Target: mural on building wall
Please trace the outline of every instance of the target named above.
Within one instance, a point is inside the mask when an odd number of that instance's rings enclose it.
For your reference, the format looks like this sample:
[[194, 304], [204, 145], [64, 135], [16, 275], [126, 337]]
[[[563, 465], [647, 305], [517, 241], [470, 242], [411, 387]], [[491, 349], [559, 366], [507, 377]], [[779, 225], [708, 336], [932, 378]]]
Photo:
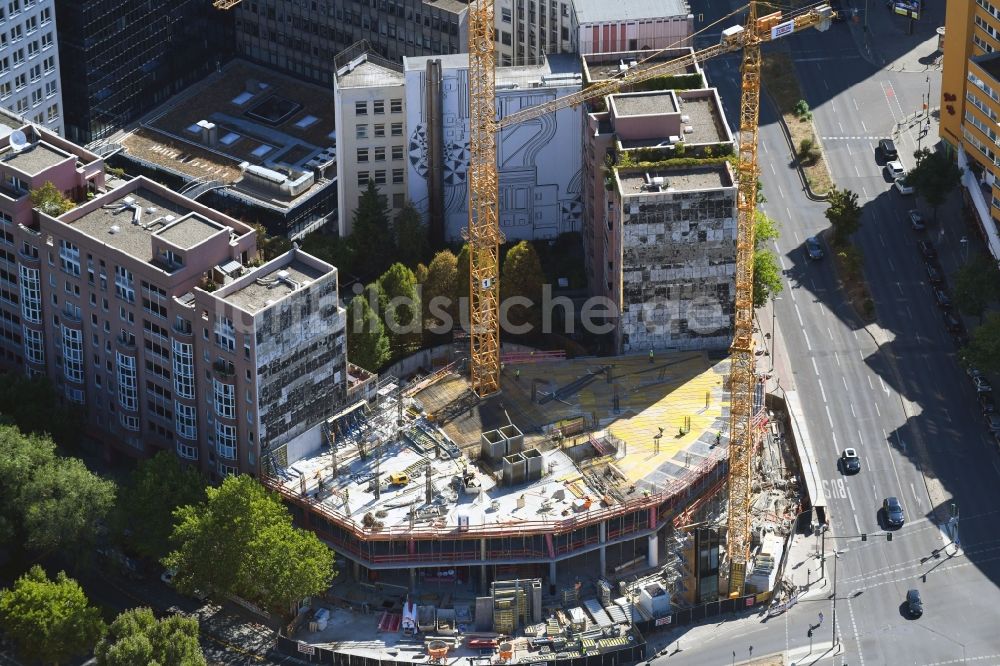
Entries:
[[[580, 110], [570, 108], [504, 130], [498, 139], [499, 225], [508, 240], [552, 238], [564, 232], [580, 231], [582, 218], [582, 185], [580, 137], [582, 119]], [[442, 70], [441, 101], [443, 150], [441, 165], [444, 195], [444, 231], [448, 241], [457, 241], [468, 224], [468, 190], [469, 134], [467, 68], [449, 68], [446, 63]], [[426, 216], [428, 209], [428, 174], [430, 170], [427, 147], [426, 92], [424, 70], [406, 72], [409, 179], [408, 196]], [[497, 110], [504, 115], [579, 90], [579, 82], [560, 87], [497, 90]]]

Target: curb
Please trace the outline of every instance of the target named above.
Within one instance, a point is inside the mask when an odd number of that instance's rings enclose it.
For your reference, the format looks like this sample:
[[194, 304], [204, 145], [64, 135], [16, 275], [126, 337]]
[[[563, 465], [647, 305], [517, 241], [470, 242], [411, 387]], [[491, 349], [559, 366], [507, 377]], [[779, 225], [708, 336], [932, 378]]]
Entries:
[[[795, 148], [787, 125], [776, 102], [763, 85], [760, 90], [766, 97], [768, 101], [775, 110], [778, 119], [778, 123], [789, 147], [792, 157], [795, 163], [795, 169], [807, 198], [815, 202], [822, 202], [828, 200], [829, 194], [819, 195], [813, 192], [806, 178], [795, 152]], [[817, 136], [816, 140], [819, 144], [818, 135], [814, 126], [814, 136]]]

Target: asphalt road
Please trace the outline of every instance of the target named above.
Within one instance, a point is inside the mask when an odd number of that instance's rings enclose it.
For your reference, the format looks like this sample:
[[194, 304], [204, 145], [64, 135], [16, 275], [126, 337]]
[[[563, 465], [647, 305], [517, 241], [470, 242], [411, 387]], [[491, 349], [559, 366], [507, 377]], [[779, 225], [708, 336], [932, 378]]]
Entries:
[[[933, 299], [916, 243], [920, 236], [907, 227], [906, 211], [915, 207], [931, 215], [921, 202], [893, 191], [873, 153], [877, 139], [890, 136], [899, 121], [920, 109], [929, 81], [932, 101], [938, 98], [939, 72], [908, 73], [876, 68], [860, 56], [848, 26], [840, 24], [824, 34], [812, 32], [790, 38], [799, 74], [836, 183], [859, 194], [864, 213], [858, 237], [878, 317], [878, 327], [861, 328], [837, 287], [830, 258], [810, 263], [803, 249], [803, 240], [827, 227], [823, 205], [806, 200], [790, 161], [788, 147], [767, 104], [762, 106], [759, 158], [768, 214], [778, 221], [783, 235], [776, 243], [785, 273], [785, 290], [774, 304], [829, 502], [832, 528], [826, 551], [838, 550], [838, 628], [844, 651], [826, 656], [835, 663], [918, 664], [964, 663], [967, 659], [1000, 664], [1000, 638], [995, 629], [1000, 593], [1000, 540], [992, 528], [998, 514], [997, 454], [990, 446], [970, 381], [958, 367], [956, 349]], [[823, 611], [826, 625], [817, 630], [809, 663], [832, 643], [832, 601], [824, 594], [765, 624], [754, 619], [713, 628], [710, 642], [695, 642], [667, 658], [680, 663], [728, 663], [755, 655], [783, 652], [796, 659], [804, 658], [809, 645], [807, 629]], [[942, 208], [941, 221], [922, 235], [937, 244], [946, 272], [961, 260], [959, 238], [966, 233], [953, 206]], [[732, 125], [736, 116], [738, 59], [730, 58], [706, 65], [712, 84], [719, 87]], [[877, 512], [884, 496], [898, 496], [905, 509], [908, 523], [887, 543]], [[871, 14], [872, 30], [881, 33], [890, 60], [900, 54], [891, 41], [902, 28], [887, 16]], [[858, 448], [863, 460], [862, 472], [852, 477], [841, 476], [835, 460], [847, 446]], [[961, 553], [938, 523], [952, 500], [959, 506]], [[907, 588], [921, 589], [926, 613], [918, 620], [908, 620], [901, 611]], [[905, 167], [912, 167], [918, 134], [905, 131], [896, 141]]]

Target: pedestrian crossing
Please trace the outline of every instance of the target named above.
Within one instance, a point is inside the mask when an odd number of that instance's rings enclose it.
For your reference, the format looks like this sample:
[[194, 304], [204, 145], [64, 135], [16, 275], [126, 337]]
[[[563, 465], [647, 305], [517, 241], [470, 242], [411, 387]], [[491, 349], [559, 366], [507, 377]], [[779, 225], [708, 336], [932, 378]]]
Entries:
[[823, 141], [849, 140], [866, 141], [877, 141], [885, 137], [867, 136], [825, 136], [820, 138]]

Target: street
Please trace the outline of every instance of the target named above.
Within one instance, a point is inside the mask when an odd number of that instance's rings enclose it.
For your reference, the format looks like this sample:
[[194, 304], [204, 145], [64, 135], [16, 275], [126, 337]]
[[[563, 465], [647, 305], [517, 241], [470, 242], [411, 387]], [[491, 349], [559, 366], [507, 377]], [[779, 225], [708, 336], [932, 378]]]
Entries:
[[[927, 94], [936, 107], [941, 76], [923, 52], [912, 52], [911, 67], [904, 67], [904, 41], [912, 50], [943, 24], [943, 7], [934, 7], [913, 38], [900, 37], [905, 26], [880, 6], [870, 16], [874, 52], [866, 53], [860, 27], [838, 24], [825, 33], [810, 31], [787, 40], [835, 183], [858, 194], [864, 217], [855, 240], [863, 252], [865, 272], [877, 312], [877, 323], [863, 328], [838, 288], [831, 257], [810, 262], [803, 241], [828, 227], [824, 203], [806, 199], [773, 108], [762, 99], [759, 159], [768, 215], [777, 220], [781, 235], [776, 244], [783, 271], [784, 289], [775, 302], [779, 345], [777, 365], [792, 368], [781, 388], [798, 390], [829, 506], [831, 528], [826, 540], [825, 581], [813, 584], [807, 598], [782, 616], [764, 623], [756, 616], [719, 625], [676, 630], [670, 638], [681, 638], [681, 651], [667, 650], [667, 661], [681, 663], [725, 663], [782, 652], [793, 661], [829, 657], [835, 664], [938, 664], [971, 661], [1000, 662], [1000, 636], [994, 631], [1000, 574], [1000, 540], [991, 528], [998, 511], [998, 457], [989, 440], [970, 380], [958, 364], [955, 345], [943, 324], [916, 243], [921, 237], [935, 242], [946, 276], [965, 259], [959, 240], [966, 234], [957, 193], [923, 233], [910, 230], [906, 211], [917, 207], [929, 221], [934, 215], [916, 196], [903, 197], [893, 189], [874, 153], [879, 138], [894, 138], [904, 167], [913, 168], [916, 146], [936, 142], [936, 121], [927, 141], [906, 120], [920, 113]], [[719, 87], [731, 125], [737, 117], [739, 58], [731, 57], [705, 64], [711, 84]], [[877, 511], [888, 496], [900, 499], [907, 522], [888, 543]], [[858, 449], [863, 467], [855, 476], [842, 476], [836, 460], [846, 446]], [[906, 590], [919, 588], [924, 601], [924, 616], [914, 621], [905, 615]], [[842, 648], [833, 650], [832, 569], [837, 566], [837, 632]], [[960, 550], [942, 524], [950, 518], [952, 502], [958, 507]], [[715, 0], [716, 17], [736, 8]], [[817, 625], [818, 613], [825, 613], [811, 640], [807, 630]]]

